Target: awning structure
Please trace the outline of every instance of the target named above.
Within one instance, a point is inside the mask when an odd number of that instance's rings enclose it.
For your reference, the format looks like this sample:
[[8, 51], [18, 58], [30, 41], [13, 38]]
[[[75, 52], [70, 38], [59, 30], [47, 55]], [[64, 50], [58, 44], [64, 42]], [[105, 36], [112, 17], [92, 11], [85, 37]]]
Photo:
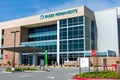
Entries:
[[[27, 53], [36, 52], [42, 52], [43, 50], [39, 48], [27, 46], [23, 45], [19, 45], [21, 46], [16, 46], [15, 48], [15, 52]], [[10, 47], [2, 47], [0, 48], [1, 50], [14, 51], [14, 47], [12, 46], [8, 46]]]

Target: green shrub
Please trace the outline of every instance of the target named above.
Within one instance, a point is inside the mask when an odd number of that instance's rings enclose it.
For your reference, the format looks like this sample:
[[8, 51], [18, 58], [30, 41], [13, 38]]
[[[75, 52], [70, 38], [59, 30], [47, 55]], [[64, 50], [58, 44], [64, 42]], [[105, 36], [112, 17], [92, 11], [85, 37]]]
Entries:
[[22, 71], [22, 68], [15, 68], [15, 71]]
[[114, 71], [105, 71], [107, 72], [102, 71], [100, 72], [95, 73], [97, 72], [89, 72], [91, 73], [86, 72], [81, 74], [77, 74], [76, 76], [82, 78], [105, 78], [116, 79], [120, 79], [120, 74], [118, 74]]
[[31, 67], [33, 68], [27, 67], [22, 69], [25, 70], [36, 71], [38, 69]]
[[34, 68], [30, 68], [31, 71], [36, 71], [38, 69]]
[[28, 70], [28, 68], [26, 67], [21, 69], [23, 69], [23, 72], [24, 70]]
[[[24, 68], [17, 67], [16, 66], [15, 71], [27, 71], [25, 70], [33, 71], [37, 71], [37, 69], [36, 68], [32, 68], [28, 67]], [[6, 68], [7, 73], [8, 72], [12, 72], [12, 68]]]
[[11, 64], [10, 61], [7, 61], [7, 64], [10, 65]]
[[118, 63], [119, 65], [120, 61], [116, 61], [117, 65]]
[[97, 76], [94, 74], [90, 75], [89, 74], [89, 78], [95, 78]]
[[8, 72], [12, 72], [12, 68], [6, 68], [7, 73]]

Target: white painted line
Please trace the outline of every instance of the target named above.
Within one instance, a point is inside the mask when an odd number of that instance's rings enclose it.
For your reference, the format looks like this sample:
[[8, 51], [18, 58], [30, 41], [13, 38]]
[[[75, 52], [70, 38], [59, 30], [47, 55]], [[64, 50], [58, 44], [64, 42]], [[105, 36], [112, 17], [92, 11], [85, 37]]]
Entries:
[[18, 76], [21, 77], [29, 77], [31, 75], [21, 75], [23, 76]]
[[72, 79], [67, 79], [70, 80]]
[[1, 71], [3, 72], [1, 73], [13, 73], [11, 72]]
[[47, 76], [47, 78], [51, 79], [55, 79], [55, 77], [51, 76]]

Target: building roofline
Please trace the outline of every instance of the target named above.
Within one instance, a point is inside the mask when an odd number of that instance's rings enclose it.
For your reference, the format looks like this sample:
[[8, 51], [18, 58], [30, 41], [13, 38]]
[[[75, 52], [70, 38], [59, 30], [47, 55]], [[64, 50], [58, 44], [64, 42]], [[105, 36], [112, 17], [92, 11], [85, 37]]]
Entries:
[[36, 16], [43, 14], [47, 14], [56, 12], [64, 10], [67, 10], [75, 8], [84, 7], [90, 10], [91, 11], [93, 11], [84, 5], [81, 6], [78, 6], [69, 8], [65, 8], [52, 11], [40, 13], [35, 15], [28, 16], [19, 18], [9, 20], [1, 22], [0, 23], [0, 24], [3, 23], [11, 21], [14, 21], [22, 19], [28, 18]]

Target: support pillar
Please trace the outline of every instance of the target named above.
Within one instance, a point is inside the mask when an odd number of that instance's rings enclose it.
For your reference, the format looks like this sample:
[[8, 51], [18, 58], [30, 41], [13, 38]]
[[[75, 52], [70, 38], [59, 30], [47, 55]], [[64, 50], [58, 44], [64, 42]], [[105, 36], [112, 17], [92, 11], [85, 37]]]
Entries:
[[33, 52], [33, 66], [36, 66], [36, 54], [37, 53]]
[[60, 44], [60, 38], [59, 34], [60, 36], [59, 27], [59, 19], [57, 22], [57, 63], [59, 67], [60, 61], [60, 49], [59, 44], [60, 46], [59, 42]]
[[20, 67], [21, 64], [22, 66], [22, 53], [20, 51], [19, 56], [19, 63], [18, 61]]

